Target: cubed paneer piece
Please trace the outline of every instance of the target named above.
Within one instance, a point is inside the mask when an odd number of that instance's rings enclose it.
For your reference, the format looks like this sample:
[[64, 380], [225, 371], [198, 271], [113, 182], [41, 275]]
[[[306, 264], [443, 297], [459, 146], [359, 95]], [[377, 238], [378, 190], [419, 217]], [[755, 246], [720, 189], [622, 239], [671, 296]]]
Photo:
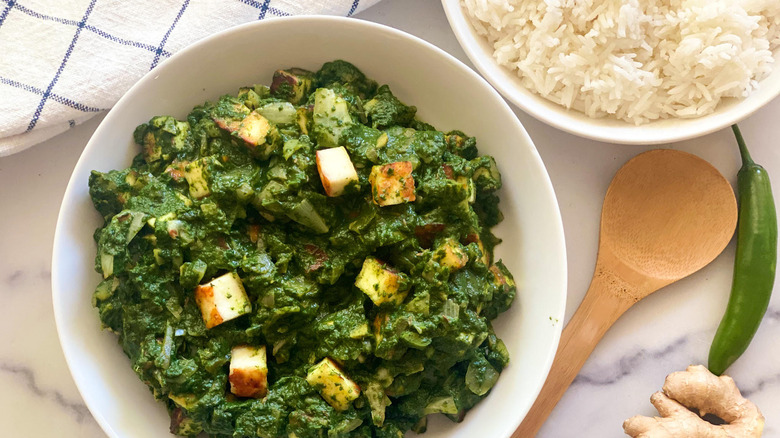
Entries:
[[251, 111], [245, 105], [237, 102], [229, 105], [229, 107], [234, 114], [227, 115], [213, 116], [212, 118], [218, 127], [232, 133], [238, 131], [241, 125], [241, 120]]
[[416, 200], [415, 189], [415, 182], [412, 173], [413, 167], [411, 161], [403, 161], [377, 166], [373, 166], [369, 178], [372, 187], [373, 201], [380, 206], [384, 206], [395, 205], [407, 202], [412, 202]]
[[257, 111], [252, 111], [241, 121], [236, 134], [250, 146], [256, 146], [264, 144], [267, 136], [271, 128], [269, 121]]
[[200, 309], [207, 329], [212, 328], [224, 322], [234, 319], [251, 311], [251, 304], [247, 296], [240, 278], [236, 273], [227, 273], [205, 284], [197, 286], [195, 290], [195, 299]]
[[447, 267], [450, 271], [454, 271], [464, 267], [468, 261], [468, 257], [461, 244], [451, 238], [447, 238], [434, 252], [434, 259], [442, 266]]
[[316, 161], [319, 174], [324, 188], [327, 195], [331, 197], [339, 196], [343, 193], [346, 186], [353, 182], [358, 182], [358, 176], [354, 166], [345, 148], [343, 146], [334, 148], [318, 150], [316, 153]]
[[285, 99], [294, 104], [300, 104], [308, 95], [312, 86], [313, 78], [314, 74], [312, 72], [298, 68], [290, 68], [285, 70], [277, 70], [273, 76], [270, 91], [273, 96], [280, 98]]
[[355, 285], [362, 291], [377, 305], [389, 302], [399, 304], [403, 301], [407, 294], [408, 290], [402, 289], [403, 279], [402, 274], [396, 271], [377, 259], [372, 257], [367, 257], [364, 261], [362, 268], [355, 281]]
[[259, 110], [250, 111], [245, 105], [239, 103], [221, 102], [220, 107], [221, 111], [219, 115], [212, 116], [217, 126], [242, 139], [253, 154], [261, 158], [265, 159], [273, 149], [273, 139], [276, 131], [267, 118], [263, 116]]
[[231, 352], [229, 379], [231, 393], [241, 397], [262, 398], [267, 394], [267, 377], [268, 371], [266, 359], [266, 346], [256, 347], [243, 345], [234, 347]]
[[205, 166], [205, 162], [201, 160], [193, 162], [184, 165], [183, 170], [184, 177], [189, 185], [189, 195], [197, 199], [203, 198], [211, 194], [206, 178]]
[[336, 410], [343, 411], [349, 408], [351, 402], [359, 397], [361, 389], [354, 381], [350, 380], [334, 361], [329, 358], [325, 358], [320, 362], [309, 370], [306, 378], [309, 384], [317, 388], [324, 400]]

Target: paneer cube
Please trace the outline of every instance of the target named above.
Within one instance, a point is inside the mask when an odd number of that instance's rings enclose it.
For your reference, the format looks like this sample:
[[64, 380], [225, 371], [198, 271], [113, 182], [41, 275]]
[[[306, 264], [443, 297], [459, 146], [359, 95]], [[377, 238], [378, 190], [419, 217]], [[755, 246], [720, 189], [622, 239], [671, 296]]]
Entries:
[[447, 238], [435, 251], [433, 255], [434, 259], [442, 266], [447, 267], [450, 271], [454, 271], [464, 267], [468, 261], [468, 256], [461, 244], [451, 238]]
[[380, 305], [384, 303], [393, 303], [398, 304], [402, 303], [406, 296], [408, 291], [406, 288], [402, 288], [405, 282], [402, 274], [396, 271], [377, 259], [372, 257], [368, 257], [364, 261], [362, 268], [355, 281], [355, 285], [371, 299], [376, 305]]
[[250, 146], [256, 146], [264, 144], [267, 136], [271, 128], [269, 121], [257, 111], [251, 111], [240, 123], [236, 134]]
[[218, 127], [225, 130], [243, 140], [248, 148], [256, 155], [262, 158], [267, 158], [267, 155], [273, 150], [272, 142], [267, 141], [268, 137], [272, 136], [275, 130], [267, 118], [265, 117], [257, 110], [250, 111], [245, 105], [236, 102], [229, 105], [230, 111], [226, 111], [218, 115], [212, 117]]
[[218, 127], [232, 133], [238, 131], [241, 125], [241, 120], [251, 111], [244, 105], [235, 101], [231, 106], [232, 111], [236, 115], [227, 115], [213, 116], [212, 118]]
[[309, 370], [307, 377], [307, 382], [318, 390], [325, 401], [332, 406], [335, 410], [343, 411], [349, 408], [351, 402], [359, 397], [361, 389], [354, 381], [350, 380], [334, 361], [329, 358], [325, 358], [320, 362]]
[[227, 273], [205, 284], [197, 286], [195, 290], [195, 300], [200, 309], [207, 329], [212, 328], [222, 323], [251, 312], [251, 304], [247, 296], [240, 278], [236, 273]]
[[273, 96], [280, 98], [285, 99], [294, 104], [300, 104], [308, 95], [312, 86], [314, 78], [314, 73], [300, 68], [292, 68], [284, 70], [277, 70], [273, 76], [270, 91]]
[[266, 346], [256, 347], [243, 345], [234, 347], [231, 352], [229, 379], [231, 393], [240, 397], [263, 398], [267, 393], [268, 386], [267, 381], [268, 369], [266, 359]]
[[327, 195], [331, 197], [339, 196], [343, 193], [346, 186], [353, 182], [357, 183], [358, 175], [345, 147], [339, 147], [320, 150], [316, 151], [316, 161], [319, 174], [324, 188]]
[[197, 199], [203, 198], [211, 194], [206, 177], [207, 173], [205, 170], [205, 162], [201, 160], [188, 163], [183, 167], [183, 174], [189, 186], [189, 195]]
[[407, 202], [412, 202], [416, 199], [415, 190], [415, 182], [412, 173], [413, 167], [411, 161], [402, 161], [379, 166], [373, 166], [369, 178], [372, 188], [373, 201], [377, 204], [381, 206], [395, 205]]

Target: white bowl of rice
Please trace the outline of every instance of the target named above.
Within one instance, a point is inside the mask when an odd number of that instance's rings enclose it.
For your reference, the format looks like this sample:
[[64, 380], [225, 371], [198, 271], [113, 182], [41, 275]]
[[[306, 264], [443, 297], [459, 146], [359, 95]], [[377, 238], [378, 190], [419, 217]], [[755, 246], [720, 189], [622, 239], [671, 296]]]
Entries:
[[503, 96], [529, 114], [550, 125], [576, 135], [606, 142], [629, 144], [653, 144], [674, 142], [705, 135], [744, 119], [780, 94], [780, 0], [441, 0], [450, 24], [463, 49], [479, 71]]

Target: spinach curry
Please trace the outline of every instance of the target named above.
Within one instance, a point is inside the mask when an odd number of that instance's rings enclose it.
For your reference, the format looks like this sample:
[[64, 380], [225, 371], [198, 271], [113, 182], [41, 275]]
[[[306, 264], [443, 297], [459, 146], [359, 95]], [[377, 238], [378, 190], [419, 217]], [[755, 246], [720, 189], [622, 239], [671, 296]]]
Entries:
[[194, 108], [185, 120], [157, 116], [137, 128], [133, 138], [143, 148], [129, 169], [90, 174], [90, 195], [105, 224], [94, 233], [98, 248], [95, 267], [104, 276], [93, 297], [104, 327], [116, 333], [134, 371], [169, 408], [172, 433], [191, 436], [204, 432], [214, 437], [402, 437], [406, 430], [425, 431], [427, 414], [443, 413], [456, 422], [489, 392], [509, 360], [506, 348], [491, 328], [491, 321], [509, 307], [516, 293], [513, 278], [501, 261], [492, 262], [492, 249], [499, 241], [489, 230], [501, 220], [496, 191], [502, 185], [493, 157], [478, 155], [475, 139], [457, 131], [443, 133], [416, 118], [416, 108], [399, 102], [386, 85], [379, 86], [348, 62], [334, 60], [315, 73], [296, 68], [276, 71], [271, 87], [256, 85]]

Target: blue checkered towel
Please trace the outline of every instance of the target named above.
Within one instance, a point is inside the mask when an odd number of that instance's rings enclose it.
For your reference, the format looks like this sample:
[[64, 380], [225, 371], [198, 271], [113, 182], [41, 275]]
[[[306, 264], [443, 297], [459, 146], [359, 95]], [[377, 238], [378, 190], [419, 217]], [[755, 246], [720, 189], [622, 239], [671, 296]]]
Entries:
[[10, 155], [56, 135], [108, 109], [144, 74], [183, 47], [210, 34], [244, 22], [275, 17], [305, 14], [351, 15], [374, 4], [380, 0], [0, 0], [0, 156]]

